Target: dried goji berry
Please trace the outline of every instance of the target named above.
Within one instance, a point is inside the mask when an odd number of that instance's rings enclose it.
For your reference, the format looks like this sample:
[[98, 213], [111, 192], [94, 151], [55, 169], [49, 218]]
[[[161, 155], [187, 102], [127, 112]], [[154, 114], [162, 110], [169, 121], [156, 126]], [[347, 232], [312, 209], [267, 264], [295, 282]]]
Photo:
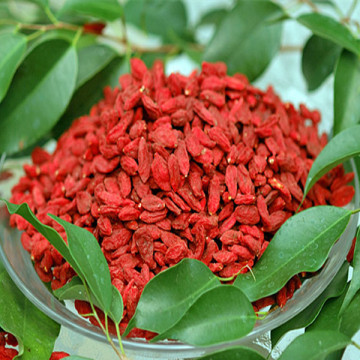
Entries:
[[[270, 86], [265, 92], [251, 86], [244, 75], [227, 76], [225, 63], [203, 63], [201, 73], [193, 72], [187, 77], [178, 73], [165, 76], [162, 62], [157, 60], [149, 70], [141, 59], [131, 59], [131, 74], [120, 75], [120, 88], [104, 88], [104, 99], [90, 109], [90, 115], [81, 117], [61, 136], [53, 155], [37, 147], [32, 154], [33, 163], [24, 166], [25, 174], [13, 188], [11, 200], [16, 203], [26, 202], [40, 221], [54, 227], [67, 242], [66, 234], [63, 228], [46, 215], [51, 213], [91, 231], [99, 242], [109, 266], [112, 282], [122, 293], [124, 305], [124, 317], [120, 325], [122, 332], [132, 316], [144, 286], [155, 275], [187, 257], [200, 259], [217, 275], [227, 277], [248, 271], [261, 257], [276, 231], [299, 207], [307, 177], [316, 156], [326, 143], [328, 137], [318, 135], [319, 113], [301, 105], [299, 111], [290, 103], [283, 104]], [[60, 255], [29, 223], [19, 216], [10, 216], [10, 224], [26, 231], [20, 236], [24, 248], [30, 252], [40, 277], [56, 289], [68, 282], [75, 273]], [[345, 174], [343, 166], [339, 165], [321, 178], [309, 192], [300, 210], [319, 204], [346, 205], [354, 196], [354, 189], [348, 183], [353, 180], [354, 173]], [[282, 307], [300, 285], [299, 277], [294, 277], [277, 295], [255, 302], [254, 308], [273, 304], [275, 300]], [[150, 337], [154, 335], [135, 328], [131, 334]], [[106, 317], [99, 313], [102, 323]]]

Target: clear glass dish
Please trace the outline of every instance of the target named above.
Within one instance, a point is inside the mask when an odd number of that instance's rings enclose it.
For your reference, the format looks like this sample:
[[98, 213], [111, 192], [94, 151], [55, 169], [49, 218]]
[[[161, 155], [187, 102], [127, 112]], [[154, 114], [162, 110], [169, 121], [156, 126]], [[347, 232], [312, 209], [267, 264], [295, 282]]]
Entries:
[[[154, 344], [150, 344], [140, 339], [124, 339], [123, 344], [128, 356], [133, 359], [191, 359], [225, 347], [237, 345], [245, 345], [255, 347], [254, 341], [262, 335], [279, 326], [293, 317], [309, 305], [323, 292], [340, 268], [345, 257], [350, 248], [356, 229], [358, 221], [358, 214], [354, 214], [351, 219], [345, 232], [333, 247], [327, 260], [321, 272], [317, 275], [305, 281], [303, 285], [286, 304], [282, 309], [278, 309], [269, 314], [265, 319], [257, 321], [253, 331], [245, 337], [233, 342], [215, 346], [199, 348], [176, 342], [162, 342]], [[20, 231], [8, 227], [9, 218], [5, 206], [0, 207], [0, 257], [14, 282], [31, 302], [51, 318], [84, 338], [106, 346], [107, 340], [99, 328], [94, 326], [57, 300], [40, 280], [35, 271], [29, 255], [22, 247], [20, 240]], [[353, 210], [359, 206], [359, 183], [354, 164], [351, 160], [347, 165], [348, 170], [355, 172], [355, 179], [353, 183], [355, 193], [354, 200], [346, 207]], [[115, 337], [113, 342], [117, 343]]]

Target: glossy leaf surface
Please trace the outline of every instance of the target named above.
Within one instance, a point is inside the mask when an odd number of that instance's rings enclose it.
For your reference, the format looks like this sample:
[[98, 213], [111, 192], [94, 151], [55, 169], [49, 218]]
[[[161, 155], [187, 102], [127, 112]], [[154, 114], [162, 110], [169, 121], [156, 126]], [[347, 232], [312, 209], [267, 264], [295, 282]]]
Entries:
[[8, 89], [15, 72], [21, 61], [25, 53], [26, 49], [26, 37], [20, 34], [7, 33], [3, 34], [0, 34], [0, 103], [5, 95]]
[[0, 261], [0, 297], [0, 326], [6, 331], [16, 336], [19, 342], [19, 355], [16, 359], [23, 360], [48, 360], [53, 350], [55, 341], [58, 336], [60, 329], [60, 325], [48, 317], [34, 306], [20, 291], [10, 278]]
[[312, 303], [306, 308], [293, 318], [271, 332], [271, 341], [274, 346], [280, 340], [283, 335], [289, 331], [296, 329], [304, 328], [310, 325], [316, 318], [320, 312], [323, 306], [328, 299], [339, 296], [342, 294], [345, 288], [347, 280], [349, 264], [345, 261], [338, 273], [329, 285], [319, 297]]
[[15, 75], [6, 97], [0, 105], [0, 152], [14, 153], [33, 144], [52, 128], [66, 108], [75, 88], [75, 81], [77, 74], [77, 58], [75, 49], [63, 40], [51, 40], [41, 44], [30, 53], [18, 69]]
[[244, 294], [237, 288], [231, 285], [221, 285], [202, 294], [179, 321], [175, 325], [158, 336], [153, 340], [168, 339], [176, 339], [197, 346], [204, 346], [227, 342], [238, 339], [250, 332], [254, 326], [256, 318], [252, 305]]
[[107, 262], [101, 250], [99, 243], [92, 233], [85, 229], [81, 228], [53, 215], [49, 214], [49, 216], [61, 225], [65, 230], [67, 235], [68, 245], [70, 253], [80, 269], [92, 293], [98, 301], [105, 313], [109, 312], [111, 306], [112, 296], [112, 288], [110, 274]]
[[333, 42], [313, 34], [305, 44], [302, 55], [302, 71], [306, 80], [308, 89], [310, 91], [317, 89], [334, 70], [336, 62], [341, 52], [341, 47]]
[[326, 356], [336, 351], [343, 349], [352, 342], [348, 336], [336, 331], [316, 331], [318, 332], [306, 333], [298, 337], [287, 347], [279, 358], [279, 360], [301, 360], [305, 359], [310, 360], [316, 360], [325, 359]]
[[348, 291], [347, 292], [345, 296], [344, 301], [341, 308], [340, 313], [343, 313], [347, 308], [353, 298], [359, 290], [360, 288], [360, 227], [358, 227], [356, 237], [356, 243], [354, 251], [354, 254], [352, 262], [353, 269], [352, 276]]
[[340, 331], [345, 334], [351, 338], [360, 328], [360, 292], [358, 291], [346, 309], [341, 315], [340, 324]]
[[[83, 283], [79, 277], [73, 277], [70, 282], [69, 282], [62, 287], [54, 291], [54, 295], [60, 300], [80, 300], [88, 302], [89, 300], [85, 287]], [[121, 295], [117, 289], [112, 285], [112, 297], [111, 306], [109, 311], [109, 315], [112, 320], [117, 324], [121, 321], [123, 313], [123, 301]], [[92, 302], [96, 307], [101, 308], [101, 306], [94, 296], [90, 292], [90, 297]]]
[[109, 47], [104, 45], [96, 44], [79, 49], [78, 53], [79, 65], [79, 69], [76, 84], [76, 90], [84, 84], [106, 67], [116, 56], [116, 52]]
[[106, 85], [112, 87], [118, 84], [118, 78], [124, 70], [123, 62], [123, 58], [116, 57], [102, 70], [88, 81], [75, 92], [71, 101], [62, 117], [52, 131], [53, 136], [57, 138], [67, 129], [76, 118], [83, 115], [88, 114], [92, 106], [100, 100], [103, 96], [103, 89]]
[[145, 32], [155, 34], [160, 36], [168, 41], [172, 39], [172, 34], [182, 35], [187, 25], [187, 16], [186, 9], [183, 2], [179, 0], [174, 0], [170, 1], [166, 0], [140, 0], [136, 1], [128, 1], [125, 5], [124, 9], [126, 20]]
[[344, 50], [341, 54], [335, 70], [334, 95], [334, 135], [345, 129], [354, 126], [360, 122], [360, 61], [359, 57], [350, 52]]
[[123, 12], [123, 8], [117, 0], [67, 0], [61, 10], [61, 14], [74, 12], [81, 15], [85, 15], [90, 16], [108, 21], [113, 21], [117, 19], [122, 16]]
[[19, 205], [13, 204], [4, 199], [0, 199], [5, 202], [7, 207], [10, 214], [17, 214], [21, 216], [26, 220], [41, 234], [57, 249], [78, 274], [82, 274], [80, 270], [70, 253], [69, 249], [66, 244], [62, 237], [52, 227], [42, 224], [36, 217], [32, 212], [27, 204], [25, 203]]
[[[251, 302], [275, 293], [281, 289], [293, 275], [297, 274], [303, 271], [313, 272], [318, 270], [324, 263], [332, 246], [341, 235], [345, 229], [349, 221], [352, 212], [342, 208], [327, 206], [318, 206], [303, 211], [293, 216], [286, 221], [276, 233], [269, 245], [266, 251], [254, 267], [252, 273], [240, 274], [235, 281], [234, 285], [238, 286], [248, 297]], [[289, 234], [291, 234], [291, 241], [289, 241]]]
[[236, 347], [230, 348], [227, 349], [218, 351], [204, 356], [199, 358], [199, 360], [222, 360], [226, 359], [239, 360], [262, 360], [266, 359], [264, 358], [258, 353], [252, 349], [245, 347], [240, 346]]
[[125, 333], [125, 336], [132, 328], [136, 327], [160, 333], [164, 331], [176, 323], [185, 313], [201, 294], [210, 289], [220, 285], [220, 281], [210, 270], [207, 266], [198, 260], [190, 259], [184, 259], [178, 264], [160, 273], [150, 281], [145, 287], [140, 298], [135, 314], [130, 321]]
[[278, 5], [266, 0], [254, 1], [243, 0], [238, 2], [234, 9], [227, 14], [218, 27], [212, 39], [206, 48], [204, 54], [204, 60], [212, 62], [219, 61], [223, 61], [227, 64], [229, 73], [242, 72], [246, 74], [251, 80], [258, 76], [262, 73], [278, 50], [280, 46], [281, 30], [281, 24], [270, 24], [272, 20], [284, 14]]
[[345, 48], [354, 53], [360, 55], [360, 44], [347, 27], [329, 16], [318, 13], [310, 13], [301, 15], [297, 19], [297, 21], [312, 31], [316, 35], [332, 41], [340, 46]]
[[313, 163], [308, 175], [304, 191], [304, 198], [313, 185], [325, 174], [330, 170], [339, 164], [340, 164], [351, 158], [360, 154], [360, 126], [358, 125], [343, 131], [330, 140], [317, 157]]

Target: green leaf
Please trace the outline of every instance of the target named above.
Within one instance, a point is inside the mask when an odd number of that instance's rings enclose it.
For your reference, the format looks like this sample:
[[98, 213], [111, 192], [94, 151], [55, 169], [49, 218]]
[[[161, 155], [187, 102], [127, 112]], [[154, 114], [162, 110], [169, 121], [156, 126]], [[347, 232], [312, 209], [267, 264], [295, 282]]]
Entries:
[[243, 41], [241, 50], [243, 53], [242, 55], [238, 49], [232, 58], [227, 61], [228, 70], [233, 73], [238, 72], [246, 74], [250, 82], [253, 81], [263, 73], [279, 50], [281, 45], [282, 23], [277, 23], [266, 26], [263, 26], [255, 29], [249, 37]]
[[360, 154], [360, 126], [358, 125], [343, 131], [330, 140], [328, 144], [323, 149], [313, 163], [309, 173], [307, 179], [304, 191], [304, 198], [314, 184], [331, 169], [336, 166], [355, 156]]
[[[60, 300], [76, 300], [89, 301], [86, 289], [82, 281], [79, 277], [73, 277], [70, 282], [69, 282], [62, 287], [54, 291], [54, 295]], [[111, 307], [109, 311], [109, 315], [112, 320], [117, 324], [119, 324], [122, 318], [123, 314], [123, 301], [121, 295], [117, 289], [117, 288], [112, 285], [112, 296]], [[90, 292], [90, 297], [93, 304], [99, 308], [102, 308], [98, 301], [96, 299], [94, 295]]]
[[8, 89], [15, 72], [21, 61], [26, 50], [26, 37], [20, 34], [6, 33], [0, 35], [0, 103], [5, 95]]
[[98, 44], [93, 45], [89, 46], [79, 49], [78, 53], [79, 65], [79, 69], [76, 84], [76, 90], [98, 73], [106, 67], [116, 56], [116, 52], [111, 48], [107, 46]]
[[121, 295], [118, 289], [113, 285], [112, 286], [112, 298], [111, 307], [109, 313], [109, 314], [111, 318], [115, 323], [115, 324], [119, 324], [120, 323], [123, 316], [124, 307], [123, 304], [123, 300]]
[[[16, 25], [0, 25], [0, 33], [1, 35], [5, 34], [14, 33], [16, 32]], [[5, 15], [2, 13], [1, 2], [0, 5], [0, 18], [2, 18], [6, 17], [10, 18], [10, 16]]]
[[33, 144], [52, 128], [66, 108], [74, 91], [77, 72], [77, 58], [75, 49], [63, 40], [51, 40], [40, 45], [31, 52], [21, 65], [15, 75], [6, 97], [0, 105], [0, 152], [14, 153]]
[[274, 348], [277, 342], [281, 339], [283, 335], [289, 331], [306, 327], [310, 325], [317, 317], [326, 301], [330, 298], [336, 297], [340, 296], [343, 292], [345, 288], [347, 281], [349, 264], [345, 261], [343, 265], [330, 284], [318, 298], [306, 308], [297, 315], [279, 327], [275, 329], [271, 332], [271, 341]]
[[205, 25], [214, 25], [218, 26], [224, 18], [228, 13], [227, 9], [220, 8], [218, 9], [213, 9], [203, 15], [196, 26], [197, 27]]
[[344, 301], [342, 305], [340, 310], [340, 314], [342, 314], [349, 305], [351, 301], [354, 297], [360, 288], [360, 225], [357, 230], [355, 247], [352, 265], [353, 266], [353, 270], [352, 277], [349, 288], [345, 296]]
[[67, 0], [64, 5], [62, 9], [60, 10], [60, 14], [72, 12], [77, 13], [75, 14], [85, 15], [100, 19], [107, 21], [113, 21], [121, 17], [123, 13], [123, 9], [119, 2], [116, 0]]
[[343, 130], [359, 123], [360, 119], [360, 61], [359, 57], [345, 50], [341, 54], [335, 70], [334, 95], [334, 134], [336, 134]]
[[196, 63], [200, 65], [202, 63], [203, 53], [201, 50], [190, 48], [192, 47], [188, 47], [184, 49], [184, 50], [188, 57]]
[[183, 1], [179, 0], [174, 0], [170, 1], [166, 0], [140, 0], [136, 1], [130, 1], [126, 2], [124, 9], [126, 21], [131, 23], [143, 30], [143, 31], [155, 34], [160, 36], [166, 40], [171, 40], [171, 33], [174, 32], [178, 35], [182, 35], [187, 26], [187, 16], [185, 7]]
[[311, 13], [300, 15], [297, 19], [297, 21], [312, 31], [316, 35], [329, 40], [343, 47], [356, 54], [360, 55], [360, 45], [355, 37], [353, 36], [348, 28], [330, 17], [322, 14], [316, 13]]
[[[35, 48], [41, 44], [47, 41], [57, 39], [57, 40], [61, 39], [66, 41], [71, 44], [76, 34], [75, 32], [67, 29], [55, 29], [46, 32], [40, 36], [29, 42], [27, 50], [27, 54], [31, 52]], [[94, 34], [86, 33], [82, 34], [76, 44], [76, 49], [80, 49], [86, 46], [94, 45], [96, 41], [96, 37]], [[78, 59], [79, 67], [81, 66], [80, 59]]]
[[347, 308], [342, 314], [340, 320], [340, 331], [345, 334], [351, 338], [360, 328], [360, 292], [357, 293], [353, 298], [351, 302]]
[[106, 86], [114, 86], [118, 84], [118, 78], [124, 71], [124, 63], [123, 58], [117, 57], [110, 62], [111, 63], [82, 86], [76, 91], [66, 111], [52, 131], [54, 137], [58, 138], [71, 124], [77, 117], [88, 114], [92, 106], [100, 100], [103, 96], [103, 88]]
[[[239, 275], [233, 283], [242, 290], [248, 297], [251, 302], [275, 293], [281, 289], [287, 282], [294, 275], [304, 271], [311, 272], [317, 271], [324, 263], [332, 246], [341, 235], [345, 229], [353, 212], [345, 209], [329, 206], [319, 206], [307, 209], [293, 216], [286, 221], [276, 233], [264, 254], [256, 264], [253, 269], [253, 275], [249, 273]], [[289, 234], [291, 234], [291, 241], [289, 241]]]
[[0, 200], [4, 201], [10, 214], [17, 214], [21, 216], [26, 220], [41, 234], [55, 247], [78, 274], [81, 274], [81, 271], [74, 260], [65, 242], [61, 236], [52, 227], [42, 224], [36, 217], [32, 212], [27, 204], [25, 203], [19, 205], [13, 204], [4, 199], [0, 198]]
[[204, 60], [212, 62], [219, 61], [223, 61], [227, 64], [229, 73], [241, 72], [246, 74], [252, 81], [263, 72], [270, 62], [280, 47], [281, 33], [281, 24], [271, 24], [270, 22], [275, 18], [279, 17], [283, 12], [279, 6], [269, 1], [265, 0], [254, 1], [248, 0], [241, 0], [235, 7], [223, 20], [218, 27], [213, 38], [205, 49]]
[[222, 285], [209, 290], [201, 295], [178, 322], [172, 327], [156, 337], [152, 341], [164, 339], [176, 339], [192, 345], [203, 346], [218, 344], [238, 339], [247, 334], [253, 329], [255, 323], [256, 317], [252, 306], [245, 294], [239, 289], [231, 285]]
[[312, 324], [305, 329], [306, 332], [312, 332], [317, 331], [330, 330], [339, 331], [340, 327], [340, 323], [339, 312], [345, 296], [349, 286], [348, 283], [342, 295], [336, 298], [329, 299], [324, 305], [321, 311], [318, 316]]
[[[138, 304], [134, 315], [130, 321], [124, 335], [125, 336], [135, 327], [160, 333], [171, 327], [178, 321], [201, 294], [210, 289], [220, 285], [220, 281], [210, 270], [206, 265], [199, 261], [194, 259], [183, 259], [180, 263], [160, 273], [148, 282], [143, 291]], [[158, 294], [162, 294], [161, 298]]]
[[341, 47], [329, 40], [323, 38], [316, 35], [312, 35], [305, 44], [302, 55], [302, 71], [306, 80], [308, 89], [310, 91], [317, 89], [333, 71], [337, 60], [341, 51]]
[[71, 281], [67, 283], [63, 286], [53, 291], [54, 295], [60, 300], [79, 300], [88, 301], [88, 298], [86, 293], [86, 289], [82, 281], [78, 276], [74, 276], [71, 280]]
[[[86, 281], [92, 293], [100, 305], [101, 309], [107, 314], [111, 307], [113, 292], [107, 262], [95, 237], [88, 231], [65, 221], [51, 214], [47, 215], [60, 224], [65, 230], [67, 235], [68, 247], [62, 238], [54, 229], [39, 222], [29, 208], [27, 204], [14, 205], [1, 198], [6, 204], [8, 209], [11, 214], [15, 213], [23, 217], [28, 221], [60, 252], [82, 279]], [[76, 285], [76, 290], [80, 289], [78, 279], [73, 282], [64, 289], [70, 291], [73, 285]], [[118, 318], [118, 311], [119, 305], [114, 303], [114, 311]], [[114, 298], [119, 301], [117, 294], [114, 292]]]
[[98, 301], [105, 313], [108, 314], [111, 306], [112, 296], [112, 288], [110, 274], [107, 262], [101, 250], [101, 248], [97, 240], [92, 233], [85, 229], [72, 224], [50, 213], [49, 216], [61, 225], [65, 230], [67, 235], [68, 245], [71, 254], [81, 271], [92, 293]]
[[152, 67], [155, 60], [160, 60], [164, 62], [164, 64], [166, 64], [166, 60], [167, 54], [163, 53], [155, 53], [149, 52], [151, 53], [145, 53], [141, 54], [140, 58], [144, 61], [145, 65], [149, 68], [151, 68]]
[[0, 325], [4, 330], [13, 334], [19, 340], [19, 356], [15, 358], [21, 360], [48, 360], [53, 350], [55, 341], [58, 336], [61, 326], [49, 318], [39, 310], [28, 300], [24, 296], [13, 282], [1, 264], [0, 266]]
[[319, 360], [323, 359], [328, 355], [338, 350], [344, 349], [348, 345], [351, 343], [351, 339], [342, 333], [335, 331], [315, 331], [311, 333], [306, 333], [298, 337], [287, 347], [279, 358], [279, 360], [301, 360], [305, 359], [310, 360]]
[[356, 170], [357, 170], [357, 174], [360, 174], [360, 156], [356, 156], [353, 158]]
[[237, 360], [262, 360], [266, 359], [252, 349], [246, 347], [238, 346], [236, 347], [228, 348], [224, 350], [217, 351], [213, 353], [200, 357], [198, 360], [222, 360], [226, 359]]
[[48, 134], [44, 135], [42, 138], [30, 146], [14, 154], [8, 156], [7, 159], [18, 159], [26, 157], [30, 157], [33, 151], [36, 147], [44, 147], [46, 144], [47, 143], [53, 139], [51, 137], [48, 132]]

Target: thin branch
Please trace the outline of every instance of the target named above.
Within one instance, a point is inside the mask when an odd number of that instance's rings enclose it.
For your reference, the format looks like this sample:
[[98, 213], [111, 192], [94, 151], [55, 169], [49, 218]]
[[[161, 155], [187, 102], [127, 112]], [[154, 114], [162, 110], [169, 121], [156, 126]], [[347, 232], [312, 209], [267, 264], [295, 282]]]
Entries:
[[[127, 47], [131, 52], [144, 53], [177, 53], [181, 51], [181, 47], [177, 45], [170, 44], [166, 44], [155, 47], [144, 47], [128, 43], [128, 41], [125, 30], [124, 37], [119, 37], [107, 34], [99, 34], [98, 36], [121, 44]], [[0, 20], [0, 25], [3, 24], [16, 25], [19, 29], [39, 31], [44, 32], [54, 30], [63, 29], [68, 30], [79, 33], [84, 31], [83, 26], [80, 26], [62, 22], [58, 22], [55, 24], [29, 24], [21, 23], [8, 19]], [[280, 48], [280, 52], [291, 52], [302, 51], [302, 47], [298, 46], [290, 45], [285, 45]], [[206, 48], [203, 44], [190, 43], [188, 45], [189, 49], [196, 51], [202, 51]], [[29, 34], [30, 38], [33, 36]]]
[[317, 6], [310, 0], [299, 0], [303, 3], [306, 4], [315, 12], [319, 12], [319, 10]]
[[83, 27], [61, 22], [59, 22], [55, 24], [27, 24], [8, 19], [1, 19], [0, 21], [0, 25], [17, 25], [20, 29], [35, 30], [40, 30], [47, 31], [59, 29], [65, 29], [73, 31], [77, 31]]
[[284, 45], [280, 47], [280, 52], [300, 52], [304, 49], [303, 48], [302, 46], [294, 45]]
[[[88, 288], [86, 283], [83, 280], [83, 284], [85, 288], [85, 292], [88, 299], [88, 301], [93, 312], [94, 316], [97, 321], [99, 325], [99, 326], [107, 338], [108, 341], [120, 360], [123, 360], [124, 358], [123, 356], [116, 347], [109, 334], [108, 330], [104, 328], [103, 324], [102, 324], [100, 319], [94, 306], [90, 296], [90, 292]], [[107, 319], [107, 314], [105, 314], [105, 318]], [[125, 358], [126, 360], [126, 355]]]
[[58, 20], [52, 12], [49, 7], [50, 6], [46, 6], [44, 9], [45, 12], [49, 19], [53, 24], [57, 24], [59, 22]]
[[127, 29], [126, 25], [126, 21], [124, 13], [123, 13], [121, 17], [121, 23], [122, 25], [123, 37], [124, 44], [127, 48], [129, 44], [128, 45]]
[[350, 19], [353, 13], [356, 8], [358, 1], [359, 0], [353, 0], [353, 1], [346, 15], [346, 17]]
[[37, 31], [36, 31], [33, 33], [27, 36], [27, 41], [31, 41], [42, 35], [44, 32], [43, 30], [39, 30]]

